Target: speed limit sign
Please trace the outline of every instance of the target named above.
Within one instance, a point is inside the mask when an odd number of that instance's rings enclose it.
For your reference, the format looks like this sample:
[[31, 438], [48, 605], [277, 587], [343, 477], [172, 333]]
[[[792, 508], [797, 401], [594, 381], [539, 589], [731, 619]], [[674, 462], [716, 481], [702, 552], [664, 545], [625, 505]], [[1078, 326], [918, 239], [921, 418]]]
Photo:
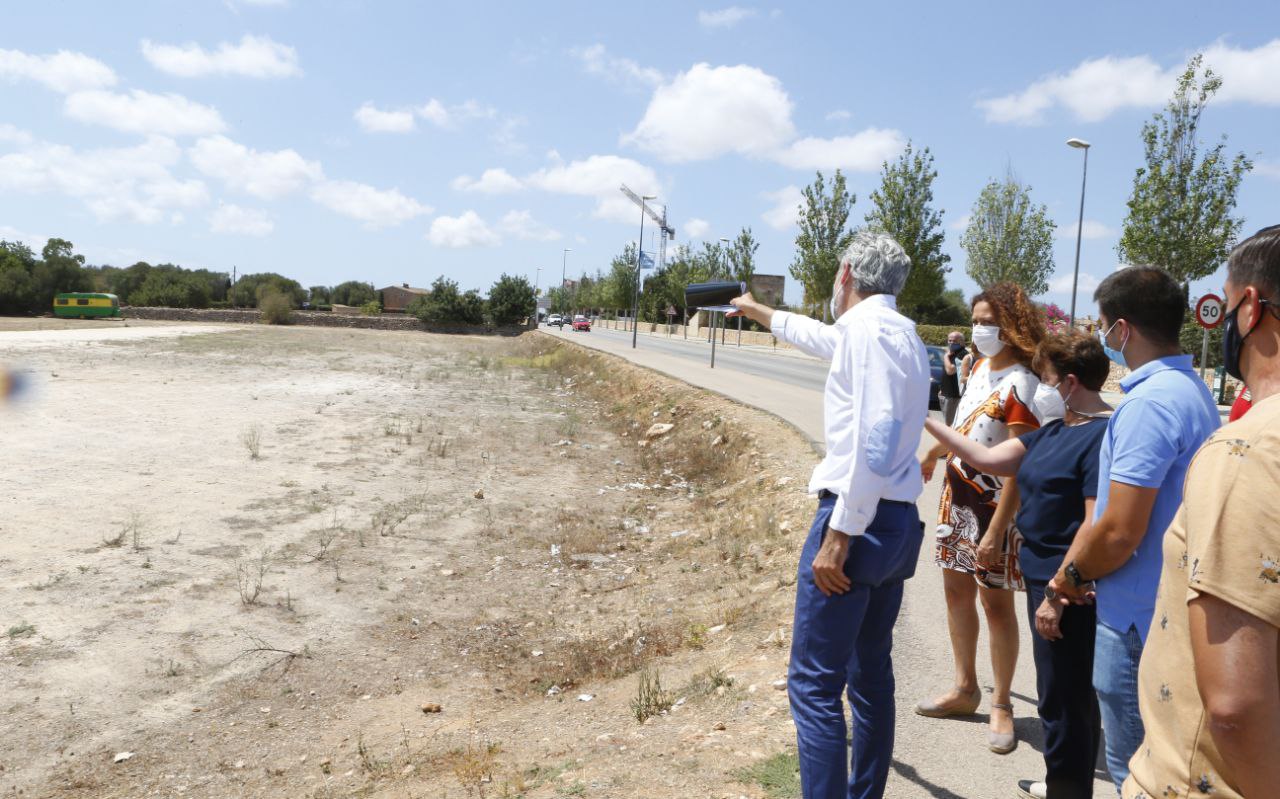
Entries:
[[1198, 324], [1207, 330], [1217, 327], [1221, 323], [1223, 316], [1223, 301], [1217, 295], [1210, 293], [1201, 297], [1198, 301], [1195, 308], [1195, 317]]

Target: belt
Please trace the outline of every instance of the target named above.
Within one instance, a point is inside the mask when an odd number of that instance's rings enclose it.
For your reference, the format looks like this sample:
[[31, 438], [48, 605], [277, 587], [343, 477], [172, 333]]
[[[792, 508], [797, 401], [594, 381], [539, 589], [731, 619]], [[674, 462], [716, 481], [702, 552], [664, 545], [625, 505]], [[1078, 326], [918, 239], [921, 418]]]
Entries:
[[[838, 498], [838, 495], [826, 489], [821, 489], [817, 495], [820, 501], [823, 500]], [[911, 502], [886, 499], [882, 497], [878, 502], [897, 505], [914, 506], [915, 503]]]

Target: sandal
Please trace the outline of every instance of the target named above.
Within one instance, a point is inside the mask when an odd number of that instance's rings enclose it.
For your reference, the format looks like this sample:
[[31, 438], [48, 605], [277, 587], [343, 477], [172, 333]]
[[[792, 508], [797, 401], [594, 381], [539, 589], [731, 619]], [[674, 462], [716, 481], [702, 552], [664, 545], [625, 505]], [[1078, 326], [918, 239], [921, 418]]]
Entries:
[[[1016, 731], [1008, 733], [998, 733], [989, 729], [987, 733], [989, 748], [992, 752], [1003, 755], [1012, 752], [1017, 746]], [[1008, 711], [1012, 718], [1014, 709], [1012, 704], [998, 703], [992, 702], [992, 708]]]
[[981, 689], [976, 687], [968, 697], [970, 701], [964, 704], [945, 705], [933, 700], [924, 701], [916, 705], [915, 712], [919, 715], [932, 718], [943, 718], [953, 716], [967, 716], [975, 713], [981, 702]]

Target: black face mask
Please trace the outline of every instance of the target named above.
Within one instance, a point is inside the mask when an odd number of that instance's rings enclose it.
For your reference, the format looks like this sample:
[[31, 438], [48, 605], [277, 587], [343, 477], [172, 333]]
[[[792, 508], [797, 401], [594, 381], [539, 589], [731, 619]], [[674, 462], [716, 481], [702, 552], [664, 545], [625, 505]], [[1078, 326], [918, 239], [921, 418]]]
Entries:
[[960, 354], [964, 352], [965, 348], [964, 344], [960, 343], [952, 343], [949, 348], [951, 353], [956, 354]]
[[[1248, 333], [1241, 334], [1238, 325], [1238, 312], [1245, 299], [1242, 299], [1235, 308], [1224, 316], [1222, 348], [1223, 363], [1226, 373], [1237, 380], [1244, 380], [1240, 367], [1240, 357], [1245, 339], [1257, 328], [1262, 320], [1258, 319]], [[1259, 299], [1260, 310], [1266, 311], [1270, 301], [1264, 299]]]

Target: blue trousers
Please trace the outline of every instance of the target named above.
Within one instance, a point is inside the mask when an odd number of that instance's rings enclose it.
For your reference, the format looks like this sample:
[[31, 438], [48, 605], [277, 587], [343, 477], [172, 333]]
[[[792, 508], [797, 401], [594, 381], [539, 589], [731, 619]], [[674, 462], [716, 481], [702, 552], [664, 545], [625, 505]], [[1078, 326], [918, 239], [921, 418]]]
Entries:
[[1144, 643], [1136, 627], [1132, 625], [1122, 633], [1099, 621], [1096, 630], [1093, 682], [1097, 695], [1105, 737], [1105, 751], [1107, 766], [1118, 793], [1129, 774], [1129, 761], [1141, 745], [1144, 735], [1144, 726], [1139, 712], [1138, 693], [1138, 671]]
[[[869, 799], [882, 797], [892, 759], [895, 720], [894, 679], [891, 655], [893, 629], [901, 604], [904, 580], [913, 575], [924, 533], [915, 504], [883, 501], [865, 533], [851, 538], [845, 572], [853, 585], [847, 593], [826, 597], [815, 584], [811, 565], [824, 539], [836, 497], [824, 493], [800, 559], [788, 685], [789, 698], [797, 732], [802, 790], [804, 799]], [[843, 696], [846, 692], [853, 712], [852, 752], [848, 747]]]

